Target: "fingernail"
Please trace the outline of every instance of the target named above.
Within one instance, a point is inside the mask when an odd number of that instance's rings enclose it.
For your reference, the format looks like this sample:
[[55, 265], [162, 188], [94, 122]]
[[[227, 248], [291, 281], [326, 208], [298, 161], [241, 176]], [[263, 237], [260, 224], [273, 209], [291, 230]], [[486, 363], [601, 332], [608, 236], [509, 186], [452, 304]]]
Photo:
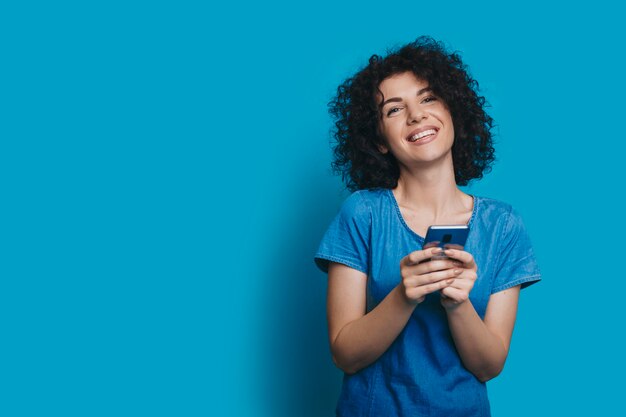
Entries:
[[438, 247], [437, 247], [433, 249], [432, 252], [433, 253], [438, 253], [442, 251], [442, 248]]
[[455, 269], [454, 272], [455, 274], [459, 274], [463, 271], [460, 269]]

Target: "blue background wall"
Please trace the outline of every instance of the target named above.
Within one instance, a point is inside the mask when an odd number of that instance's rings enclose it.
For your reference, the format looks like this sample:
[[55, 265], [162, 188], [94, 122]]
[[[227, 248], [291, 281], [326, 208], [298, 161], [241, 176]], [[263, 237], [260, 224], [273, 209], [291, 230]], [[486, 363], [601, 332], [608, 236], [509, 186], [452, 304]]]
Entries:
[[623, 407], [615, 377], [625, 373], [623, 332], [624, 257], [619, 241], [625, 233], [622, 197], [624, 140], [623, 12], [602, 1], [579, 7], [532, 1], [511, 3], [413, 2], [276, 3], [209, 6], [199, 2], [108, 2], [0, 5], [0, 210], [0, 415], [147, 415], [312, 416], [332, 415], [342, 376], [332, 365], [326, 339], [324, 275], [316, 270], [311, 260], [321, 236], [347, 194], [330, 170], [329, 119], [325, 109], [338, 84], [361, 67], [369, 56], [428, 33], [461, 52], [489, 102], [498, 127], [497, 163], [490, 174], [467, 191], [511, 202], [522, 213], [536, 249], [545, 281], [523, 292], [510, 355], [504, 373], [488, 384], [494, 416], [614, 414]]

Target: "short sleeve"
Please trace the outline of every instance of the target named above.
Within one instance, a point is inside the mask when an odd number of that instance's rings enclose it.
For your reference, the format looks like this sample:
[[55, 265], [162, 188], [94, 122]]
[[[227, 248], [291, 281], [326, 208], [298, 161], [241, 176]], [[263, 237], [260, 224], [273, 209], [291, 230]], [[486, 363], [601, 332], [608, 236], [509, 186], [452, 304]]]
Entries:
[[368, 274], [371, 221], [371, 209], [359, 192], [355, 192], [344, 202], [338, 214], [331, 223], [324, 236], [315, 257], [315, 264], [324, 272], [328, 272], [329, 261], [340, 263]]
[[494, 280], [492, 287], [491, 294], [519, 285], [524, 288], [539, 281], [541, 277], [540, 271], [535, 257], [531, 242], [521, 217], [512, 207], [508, 214], [504, 228], [502, 240], [499, 246], [499, 253]]

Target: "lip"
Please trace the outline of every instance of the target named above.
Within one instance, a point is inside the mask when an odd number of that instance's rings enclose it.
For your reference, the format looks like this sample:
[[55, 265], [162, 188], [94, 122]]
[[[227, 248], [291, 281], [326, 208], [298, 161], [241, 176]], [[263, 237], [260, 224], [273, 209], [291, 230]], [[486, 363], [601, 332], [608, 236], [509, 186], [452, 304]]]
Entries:
[[[429, 143], [437, 138], [439, 130], [439, 128], [435, 126], [426, 126], [413, 130], [406, 138], [407, 142], [408, 142], [412, 145], [421, 145]], [[436, 134], [420, 139], [413, 142], [410, 141], [410, 138], [416, 134], [418, 134], [427, 130], [435, 130]]]
[[414, 142], [409, 142], [410, 145], [417, 146], [423, 145], [431, 142], [437, 139], [438, 133], [435, 134], [430, 136], [428, 136], [425, 138], [419, 139]]

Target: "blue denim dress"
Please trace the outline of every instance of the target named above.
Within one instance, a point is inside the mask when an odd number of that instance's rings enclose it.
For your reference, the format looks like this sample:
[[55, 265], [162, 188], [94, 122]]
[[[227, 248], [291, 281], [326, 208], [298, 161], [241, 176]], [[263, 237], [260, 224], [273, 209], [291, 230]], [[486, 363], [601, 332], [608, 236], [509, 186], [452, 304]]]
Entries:
[[[428, 295], [415, 310], [404, 329], [384, 354], [372, 364], [353, 375], [345, 375], [337, 408], [337, 416], [491, 416], [486, 386], [463, 366], [449, 330], [446, 313], [440, 303], [439, 292]], [[424, 239], [410, 229], [404, 220], [392, 191], [388, 189], [358, 190], [348, 198], [326, 232], [314, 259], [319, 268], [327, 273], [329, 261], [341, 263], [367, 274], [367, 312], [375, 308], [401, 280], [399, 264], [401, 259], [411, 252], [422, 248]], [[470, 300], [480, 317], [484, 319], [488, 301], [491, 294], [519, 285], [523, 288], [540, 280], [540, 272], [527, 234], [521, 218], [510, 205], [493, 199], [474, 196], [474, 206], [469, 225], [471, 229], [464, 249], [473, 255], [478, 266], [478, 277], [470, 294]]]

